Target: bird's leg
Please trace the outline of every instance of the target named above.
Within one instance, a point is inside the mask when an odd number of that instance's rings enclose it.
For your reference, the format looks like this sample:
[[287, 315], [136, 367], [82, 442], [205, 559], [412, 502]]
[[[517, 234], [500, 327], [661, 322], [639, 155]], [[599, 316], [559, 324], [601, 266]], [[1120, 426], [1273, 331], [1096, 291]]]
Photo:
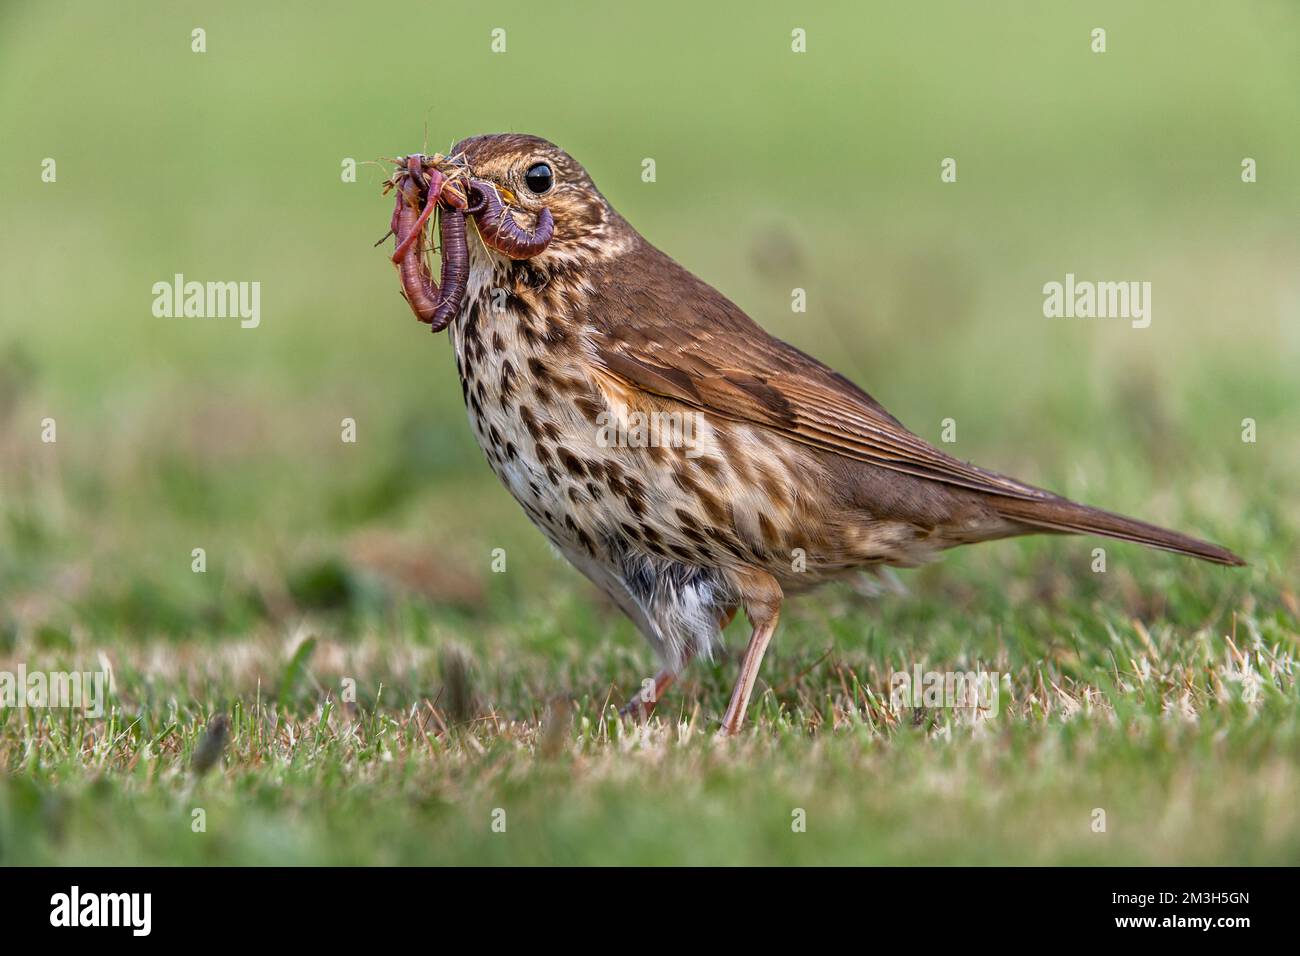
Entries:
[[[653, 698], [649, 700], [642, 690], [635, 693], [620, 710], [620, 716], [638, 716], [643, 720], [647, 719], [653, 712], [658, 701], [662, 698], [662, 694], [674, 683], [677, 676], [686, 666], [693, 656], [693, 649], [687, 648], [680, 667], [675, 670], [664, 668], [654, 677]], [[733, 606], [723, 612], [720, 618], [719, 630], [725, 630], [732, 620], [737, 608]]]
[[743, 605], [753, 628], [750, 640], [741, 662], [740, 672], [719, 732], [723, 736], [732, 736], [740, 731], [765, 652], [778, 623], [783, 592], [777, 580], [766, 572], [755, 569], [749, 569], [738, 575]]
[[652, 692], [647, 695], [644, 688], [632, 696], [619, 712], [621, 716], [635, 716], [642, 720], [647, 719], [653, 712], [662, 695], [674, 682], [678, 674], [689, 662], [691, 656], [688, 651], [683, 660], [681, 668], [674, 670], [666, 668], [660, 670], [654, 679]]

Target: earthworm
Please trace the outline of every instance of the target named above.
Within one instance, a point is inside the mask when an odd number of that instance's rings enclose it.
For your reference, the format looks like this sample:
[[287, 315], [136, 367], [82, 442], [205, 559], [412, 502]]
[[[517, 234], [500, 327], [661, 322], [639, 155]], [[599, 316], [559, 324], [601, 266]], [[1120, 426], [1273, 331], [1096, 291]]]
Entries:
[[437, 206], [444, 178], [440, 172], [434, 169], [430, 171], [431, 179], [427, 187], [422, 178], [416, 178], [419, 174], [417, 170], [412, 170], [411, 174], [416, 183], [415, 204], [418, 205], [420, 191], [426, 191], [427, 196], [423, 210], [407, 235], [405, 239], [401, 241], [392, 257], [394, 263], [400, 263], [407, 253], [411, 245], [422, 236], [426, 223]]
[[470, 179], [471, 201], [466, 211], [474, 216], [480, 235], [489, 246], [512, 259], [526, 259], [543, 251], [552, 239], [554, 226], [553, 217], [549, 209], [545, 208], [538, 214], [536, 226], [532, 231], [526, 230], [516, 222], [501, 199], [496, 187], [490, 183], [479, 179]]
[[431, 330], [435, 333], [446, 327], [459, 311], [465, 294], [468, 275], [468, 255], [467, 251], [464, 212], [452, 207], [442, 209], [439, 213], [442, 263], [441, 276], [442, 299], [431, 321]]
[[[391, 227], [395, 236], [396, 248], [392, 258], [398, 267], [404, 295], [418, 320], [429, 324], [435, 333], [445, 328], [458, 312], [462, 303], [468, 276], [468, 258], [466, 246], [463, 208], [466, 203], [463, 189], [459, 185], [449, 189], [446, 177], [435, 168], [422, 169], [423, 157], [408, 157], [406, 168], [394, 178], [397, 196]], [[425, 227], [436, 209], [439, 219], [442, 262], [440, 284], [435, 284], [426, 263], [421, 243]]]
[[[526, 259], [544, 250], [552, 239], [555, 224], [550, 210], [543, 208], [532, 231], [522, 228], [514, 219], [494, 184], [460, 175], [460, 165], [441, 166], [445, 158], [412, 154], [399, 162], [397, 171], [384, 188], [396, 190], [396, 203], [389, 229], [396, 239], [392, 260], [398, 267], [403, 294], [419, 321], [429, 324], [434, 333], [446, 328], [462, 307], [468, 279], [468, 257], [465, 226], [465, 215], [473, 215], [485, 244], [512, 259]], [[426, 229], [436, 214], [440, 236], [441, 268], [440, 282], [435, 284], [424, 255], [423, 240]], [[451, 170], [450, 176], [442, 172], [443, 167]]]

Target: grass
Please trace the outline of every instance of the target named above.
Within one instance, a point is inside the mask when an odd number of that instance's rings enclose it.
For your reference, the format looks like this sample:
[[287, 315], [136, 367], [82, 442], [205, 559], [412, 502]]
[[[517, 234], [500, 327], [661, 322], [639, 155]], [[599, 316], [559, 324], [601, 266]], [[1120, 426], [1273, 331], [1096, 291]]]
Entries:
[[[437, 68], [390, 24], [434, 17], [419, 4], [386, 16], [316, 6], [63, 12], [39, 6], [0, 13], [0, 110], [8, 119], [0, 186], [0, 671], [111, 670], [114, 694], [102, 719], [69, 710], [0, 709], [0, 863], [1300, 863], [1300, 698], [1294, 673], [1300, 629], [1300, 448], [1295, 217], [1300, 208], [1296, 11], [1271, 3], [1188, 11], [1173, 3], [979, 11], [959, 2], [920, 11], [831, 6], [806, 18], [810, 52], [792, 56], [785, 9], [584, 8], [581, 28], [524, 3], [440, 14]], [[631, 222], [778, 334], [841, 368], [931, 442], [955, 418], [955, 454], [1081, 499], [1205, 536], [1244, 554], [1251, 567], [1231, 571], [1109, 542], [1098, 572], [1091, 539], [1042, 538], [983, 545], [900, 575], [907, 593], [839, 585], [787, 605], [741, 740], [713, 740], [737, 661], [697, 662], [644, 728], [611, 713], [655, 666], [633, 628], [551, 553], [490, 475], [465, 425], [446, 344], [413, 328], [374, 240], [388, 222], [374, 167], [343, 184], [338, 163], [418, 148], [427, 116], [433, 146], [477, 130], [525, 128], [567, 145]], [[264, 283], [262, 326], [152, 317], [149, 288], [174, 274]], [[1153, 325], [1043, 319], [1041, 287], [1064, 276], [1153, 282]], [[1002, 674], [998, 712], [893, 706], [890, 675], [913, 668]], [[486, 38], [494, 25], [508, 29], [510, 53], [493, 57]], [[447, 96], [447, 76], [474, 76], [472, 96]], [[1091, 55], [1086, 38], [1102, 22], [1111, 52]], [[958, 183], [939, 183], [939, 159], [958, 157]], [[194, 25], [208, 28], [209, 53], [188, 52]], [[1244, 155], [1259, 160], [1259, 182], [1239, 182]], [[57, 185], [38, 179], [45, 156], [59, 159]], [[791, 288], [807, 289], [808, 313], [790, 313]], [[356, 419], [358, 443], [339, 441], [342, 418]], [[640, 182], [644, 156], [657, 159], [658, 182]], [[57, 444], [39, 441], [45, 417], [57, 420]], [[743, 619], [728, 631], [733, 653], [747, 636]], [[200, 776], [196, 748], [219, 758]], [[218, 714], [229, 732], [204, 739]]]
[[[867, 598], [836, 588], [813, 607], [797, 604], [771, 657], [746, 735], [733, 743], [713, 740], [735, 661], [697, 667], [646, 726], [617, 718], [609, 704], [632, 691], [648, 664], [626, 625], [579, 587], [510, 605], [490, 600], [473, 623], [409, 596], [369, 605], [367, 598], [241, 639], [120, 643], [47, 635], [19, 655], [29, 668], [70, 669], [97, 657], [113, 671], [114, 705], [101, 721], [68, 711], [6, 710], [0, 717], [0, 850], [6, 862], [227, 863], [1289, 863], [1300, 855], [1300, 815], [1290, 797], [1300, 780], [1294, 593], [1263, 602], [1249, 579], [1143, 556], [1144, 587], [1123, 570], [1084, 590], [1068, 572], [1046, 566], [1043, 546], [1002, 548], [990, 562], [922, 571], [910, 594]], [[992, 670], [1004, 675], [997, 712], [894, 706], [889, 675], [916, 665], [929, 669]], [[191, 757], [218, 712], [231, 720], [222, 761], [206, 775], [195, 774]], [[1163, 590], [1170, 605], [1150, 609], [1151, 589]], [[800, 809], [807, 829], [791, 830]], [[504, 810], [505, 833], [492, 828]]]

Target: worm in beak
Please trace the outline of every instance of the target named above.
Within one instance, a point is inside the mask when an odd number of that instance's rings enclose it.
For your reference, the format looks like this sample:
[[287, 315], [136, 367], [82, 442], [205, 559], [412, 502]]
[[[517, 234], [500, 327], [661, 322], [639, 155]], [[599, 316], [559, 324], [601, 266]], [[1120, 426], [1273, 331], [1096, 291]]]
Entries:
[[538, 254], [545, 249], [553, 237], [554, 223], [550, 210], [544, 207], [538, 215], [534, 229], [528, 230], [516, 223], [508, 204], [515, 201], [514, 195], [508, 190], [481, 179], [470, 178], [470, 203], [466, 211], [474, 216], [480, 235], [489, 246], [512, 259], [526, 259]]
[[[428, 158], [416, 154], [406, 158], [386, 187], [396, 189], [396, 202], [391, 224], [396, 246], [392, 259], [398, 268], [403, 294], [418, 320], [428, 324], [435, 333], [446, 328], [462, 306], [468, 275], [468, 259], [465, 234], [465, 190], [458, 179], [444, 173], [440, 167], [446, 162], [440, 155]], [[426, 260], [423, 237], [436, 212], [441, 242], [441, 281], [435, 284]]]

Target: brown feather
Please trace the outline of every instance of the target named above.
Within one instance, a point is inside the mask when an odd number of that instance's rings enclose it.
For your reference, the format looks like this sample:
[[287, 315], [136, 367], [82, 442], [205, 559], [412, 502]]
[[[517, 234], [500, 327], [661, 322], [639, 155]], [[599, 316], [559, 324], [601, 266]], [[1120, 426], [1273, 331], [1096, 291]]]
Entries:
[[[767, 333], [729, 300], [635, 234], [635, 252], [602, 263], [584, 317], [593, 327], [597, 363], [625, 386], [670, 399], [728, 419], [767, 427], [793, 440], [840, 457], [985, 496], [983, 503], [995, 514], [1032, 530], [1095, 534], [1135, 542], [1228, 565], [1243, 565], [1242, 559], [1224, 548], [1129, 518], [1074, 503], [1046, 491], [948, 456], [912, 433], [865, 391], [812, 357]], [[932, 504], [933, 497], [912, 486], [897, 498]], [[932, 514], [911, 516], [902, 507], [889, 516], [929, 524]], [[881, 483], [872, 475], [861, 475], [875, 488]], [[988, 537], [1004, 536], [1008, 531], [991, 529]]]
[[[820, 362], [767, 333], [734, 304], [642, 239], [642, 248], [604, 264], [585, 315], [595, 328], [596, 359], [608, 372], [632, 386], [734, 420], [767, 426], [799, 442], [881, 467], [986, 493], [1028, 499], [1051, 497], [1043, 491], [945, 455], [903, 427], [875, 399]], [[636, 275], [619, 275], [625, 269]]]
[[1038, 529], [1068, 533], [1092, 534], [1132, 542], [1229, 566], [1244, 566], [1246, 562], [1228, 549], [1135, 519], [1058, 498], [1053, 500], [1028, 502], [1009, 499], [994, 504], [1000, 514]]

